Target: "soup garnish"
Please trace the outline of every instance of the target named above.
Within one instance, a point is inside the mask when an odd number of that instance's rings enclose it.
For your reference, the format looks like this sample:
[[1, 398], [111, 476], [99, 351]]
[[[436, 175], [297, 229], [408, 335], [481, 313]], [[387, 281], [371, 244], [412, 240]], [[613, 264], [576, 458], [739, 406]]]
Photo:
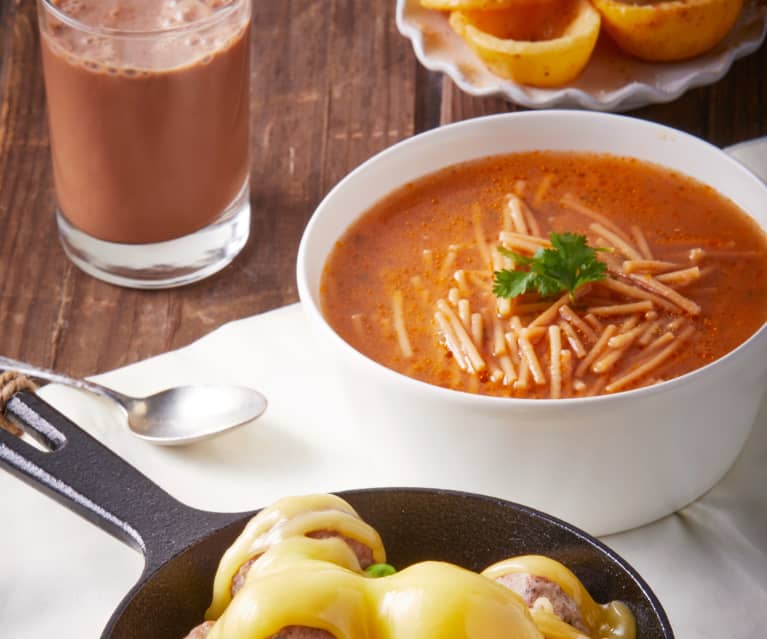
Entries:
[[605, 248], [594, 249], [588, 246], [586, 236], [569, 233], [559, 234], [551, 232], [548, 237], [553, 248], [539, 248], [532, 257], [521, 255], [500, 245], [495, 249], [503, 256], [511, 260], [514, 267], [524, 266], [528, 269], [503, 269], [494, 273], [493, 293], [498, 297], [514, 298], [531, 291], [536, 291], [543, 296], [549, 296], [568, 290], [571, 301], [575, 301], [574, 292], [585, 283], [604, 280], [607, 266], [596, 258], [596, 252], [610, 250]]
[[626, 390], [667, 380], [710, 363], [739, 345], [759, 329], [767, 317], [767, 239], [759, 226], [736, 206], [709, 187], [667, 169], [633, 159], [585, 153], [533, 152], [484, 159], [451, 167], [407, 185], [384, 199], [353, 224], [328, 258], [320, 289], [324, 314], [333, 328], [359, 351], [393, 369], [429, 383], [474, 393], [530, 398], [580, 397]]

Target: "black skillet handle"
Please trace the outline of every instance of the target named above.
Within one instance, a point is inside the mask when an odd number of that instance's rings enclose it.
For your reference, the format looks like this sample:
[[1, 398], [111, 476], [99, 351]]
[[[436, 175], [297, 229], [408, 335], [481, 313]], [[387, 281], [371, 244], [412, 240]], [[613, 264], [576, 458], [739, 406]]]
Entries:
[[93, 438], [34, 394], [20, 391], [7, 403], [5, 414], [50, 452], [40, 450], [0, 428], [0, 466], [144, 554], [149, 564], [159, 565], [199, 539], [241, 518], [242, 514], [218, 513], [196, 510], [179, 502], [130, 465]]

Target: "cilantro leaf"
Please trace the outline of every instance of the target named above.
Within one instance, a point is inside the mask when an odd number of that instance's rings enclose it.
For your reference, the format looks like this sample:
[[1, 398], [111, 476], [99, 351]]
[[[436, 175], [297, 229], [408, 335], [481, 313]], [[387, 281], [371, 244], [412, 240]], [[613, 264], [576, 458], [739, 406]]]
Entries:
[[498, 297], [514, 298], [531, 290], [537, 291], [542, 297], [551, 297], [563, 291], [568, 291], [572, 300], [576, 290], [585, 283], [602, 280], [606, 277], [607, 266], [595, 257], [598, 250], [588, 246], [586, 237], [573, 233], [556, 234], [552, 232], [549, 236], [553, 248], [539, 249], [531, 259], [498, 246], [499, 252], [513, 261], [515, 266], [528, 267], [528, 271], [503, 269], [495, 272], [493, 292]]
[[493, 285], [493, 294], [499, 297], [513, 298], [535, 289], [535, 274], [531, 272], [505, 270], [495, 272], [495, 277]]

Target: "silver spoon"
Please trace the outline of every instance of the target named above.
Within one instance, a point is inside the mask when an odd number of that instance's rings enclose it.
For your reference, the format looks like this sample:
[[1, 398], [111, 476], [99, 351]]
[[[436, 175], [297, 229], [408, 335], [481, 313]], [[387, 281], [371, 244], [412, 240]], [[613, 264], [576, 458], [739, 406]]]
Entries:
[[260, 416], [266, 410], [267, 402], [263, 395], [251, 388], [226, 385], [193, 385], [170, 388], [144, 398], [130, 397], [98, 384], [84, 380], [72, 378], [56, 372], [0, 356], [0, 370], [12, 370], [34, 378], [67, 385], [95, 393], [113, 400], [125, 410], [131, 432], [138, 437], [158, 445], [182, 445], [208, 438], [246, 423]]

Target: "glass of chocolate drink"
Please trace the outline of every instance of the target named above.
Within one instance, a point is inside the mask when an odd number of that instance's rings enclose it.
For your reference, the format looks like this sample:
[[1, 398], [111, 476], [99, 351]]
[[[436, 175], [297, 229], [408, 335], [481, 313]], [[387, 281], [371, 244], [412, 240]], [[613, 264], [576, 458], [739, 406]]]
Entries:
[[63, 248], [76, 265], [93, 276], [120, 285], [139, 288], [161, 288], [191, 283], [222, 269], [240, 252], [249, 235], [249, 44], [251, 0], [37, 0], [49, 118], [58, 225]]

